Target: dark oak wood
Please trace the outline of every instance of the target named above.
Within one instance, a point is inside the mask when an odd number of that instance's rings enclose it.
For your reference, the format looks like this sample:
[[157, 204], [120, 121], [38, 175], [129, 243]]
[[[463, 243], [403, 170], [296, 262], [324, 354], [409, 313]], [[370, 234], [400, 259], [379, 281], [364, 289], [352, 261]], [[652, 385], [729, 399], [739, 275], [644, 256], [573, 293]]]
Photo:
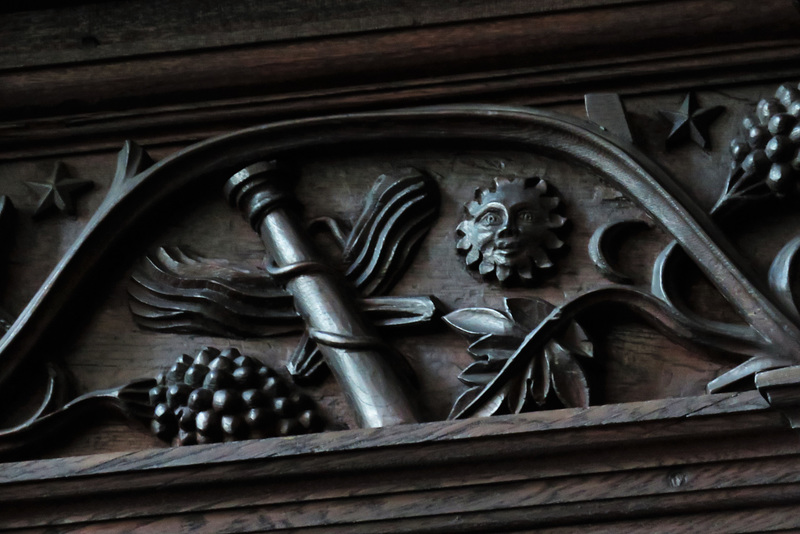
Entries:
[[[791, 346], [791, 319], [793, 251], [785, 248], [783, 271], [771, 270], [773, 260], [800, 229], [795, 202], [770, 199], [737, 217], [708, 218], [720, 195], [729, 169], [728, 141], [740, 134], [741, 118], [782, 81], [800, 79], [799, 12], [790, 0], [714, 2], [707, 0], [565, 0], [494, 3], [412, 0], [397, 6], [371, 0], [331, 2], [113, 2], [35, 0], [0, 6], [0, 192], [14, 202], [16, 220], [0, 229], [9, 264], [0, 265], [0, 318], [19, 315], [33, 298], [45, 303], [42, 322], [23, 336], [32, 350], [0, 391], [0, 427], [15, 426], [32, 413], [44, 394], [45, 370], [27, 363], [55, 357], [75, 376], [73, 396], [154, 376], [183, 353], [195, 355], [202, 346], [234, 347], [281, 370], [298, 344], [298, 336], [261, 339], [145, 331], [128, 310], [127, 281], [144, 255], [162, 247], [193, 245], [205, 257], [229, 259], [258, 273], [264, 264], [264, 245], [221, 196], [224, 181], [244, 166], [292, 147], [302, 176], [295, 187], [308, 219], [329, 217], [352, 222], [376, 176], [410, 166], [432, 172], [442, 192], [440, 215], [393, 295], [435, 294], [445, 311], [475, 307], [502, 309], [503, 298], [536, 296], [560, 305], [605, 282], [588, 250], [596, 229], [609, 222], [644, 218], [644, 212], [607, 183], [625, 185], [699, 256], [706, 271], [729, 273], [720, 285], [759, 329]], [[442, 421], [465, 388], [456, 378], [472, 361], [465, 340], [444, 328], [384, 334], [418, 372], [421, 416], [432, 423], [360, 431], [340, 387], [331, 379], [308, 389], [333, 431], [315, 435], [171, 448], [128, 420], [92, 413], [38, 449], [28, 448], [0, 462], [0, 530], [19, 532], [700, 532], [785, 532], [798, 530], [797, 366], [760, 373], [738, 393], [705, 394], [706, 385], [741, 361], [723, 351], [671, 341], [620, 306], [579, 320], [595, 345], [588, 408], [551, 410], [513, 416]], [[535, 287], [488, 285], [469, 272], [455, 250], [454, 233], [465, 203], [494, 176], [543, 176], [563, 200], [567, 246], [552, 258], [558, 270]], [[639, 189], [648, 180], [625, 182], [629, 154], [603, 152], [601, 140], [572, 130], [536, 132], [536, 127], [459, 119], [462, 142], [453, 143], [453, 124], [409, 112], [381, 115], [384, 108], [449, 103], [534, 105], [582, 119], [584, 92], [620, 92], [633, 143], [670, 176], [669, 190], [695, 206], [683, 211], [668, 198]], [[648, 288], [655, 258], [674, 236], [638, 225], [616, 242], [596, 246], [625, 282]], [[114, 211], [100, 203], [113, 186], [118, 149], [133, 138], [167, 169], [134, 196], [150, 213], [133, 206]], [[689, 89], [696, 90], [701, 106], [727, 108], [709, 127], [710, 148], [665, 145], [670, 127], [657, 110], [677, 110]], [[33, 220], [39, 198], [24, 182], [44, 181], [60, 159], [73, 177], [96, 184], [77, 198], [74, 216], [52, 210]], [[683, 300], [703, 317], [748, 327], [697, 267], [688, 264], [677, 272]], [[56, 295], [35, 297], [38, 289], [99, 212], [111, 214], [79, 256], [67, 281], [50, 285]], [[287, 122], [213, 143], [185, 160], [171, 156], [199, 140], [278, 120]], [[567, 162], [508, 141], [536, 138], [535, 146], [558, 150], [560, 134], [573, 147]], [[325, 257], [337, 258], [335, 238], [315, 234], [314, 243]], [[706, 255], [695, 239], [705, 231], [722, 247]], [[370, 117], [321, 120], [318, 116], [366, 111]], [[663, 172], [644, 161], [645, 174], [660, 180]], [[129, 178], [147, 166], [143, 163], [122, 173]], [[774, 298], [776, 283], [790, 300]]]
[[[316, 436], [170, 449], [157, 454], [150, 452], [10, 464], [0, 475], [0, 490], [5, 510], [0, 519], [3, 528], [38, 529], [57, 526], [61, 531], [160, 531], [217, 532], [234, 524], [239, 532], [320, 528], [324, 531], [386, 532], [489, 531], [500, 526], [526, 528], [594, 523], [601, 517], [608, 529], [623, 520], [638, 532], [673, 518], [707, 522], [718, 520], [713, 507], [748, 507], [755, 516], [738, 527], [742, 533], [767, 524], [758, 510], [792, 503], [799, 491], [792, 465], [798, 461], [796, 440], [783, 421], [756, 392], [551, 412], [521, 416], [325, 434]], [[713, 502], [711, 511], [699, 512]], [[794, 525], [786, 516], [781, 523]]]
[[[31, 360], [37, 344], [58, 321], [57, 310], [74, 303], [87, 275], [101, 264], [105, 252], [114, 246], [116, 233], [133, 231], [141, 216], [184, 188], [199, 183], [211, 173], [227, 170], [241, 162], [277, 154], [279, 150], [295, 150], [380, 140], [417, 139], [433, 143], [445, 138], [449, 141], [495, 143], [511, 143], [585, 165], [628, 195], [677, 240], [758, 335], [769, 343], [768, 348], [756, 344], [753, 355], [766, 353], [775, 366], [793, 362], [791, 354], [800, 334], [774, 303], [721, 232], [655, 163], [631, 147], [627, 147], [595, 128], [566, 116], [517, 108], [494, 108], [483, 106], [451, 107], [345, 116], [277, 124], [243, 131], [191, 147], [134, 176], [116, 175], [107, 198], [29, 305], [2, 343], [2, 379], [7, 382], [20, 365]], [[706, 327], [668, 309], [647, 294], [622, 288], [610, 288], [593, 292], [584, 292], [555, 311], [527, 336], [503, 370], [473, 402], [463, 408], [462, 416], [473, 415], [490, 396], [502, 390], [509, 374], [525, 365], [524, 355], [541, 347], [560, 323], [608, 300], [632, 306], [679, 336], [701, 342], [717, 335], [706, 331]]]
[[[442, 3], [419, 0], [391, 6], [374, 0], [347, 1], [332, 3], [305, 1], [272, 2], [268, 5], [246, 0], [220, 6], [210, 2], [191, 2], [182, 0], [159, 6], [147, 1], [103, 2], [100, 7], [89, 2], [63, 10], [36, 8], [35, 2], [28, 6], [36, 10], [20, 10], [5, 14], [0, 25], [0, 33], [9, 45], [0, 54], [0, 68], [15, 68], [52, 65], [147, 54], [185, 51], [401, 28], [417, 28], [440, 24], [594, 8], [609, 8], [638, 2], [642, 0], [561, 0], [534, 4], [517, 0], [490, 5], [478, 1]], [[186, 15], [192, 13], [191, 23], [187, 23]], [[41, 42], [48, 42], [51, 48], [43, 48]]]
[[[559, 2], [521, 9], [516, 3], [490, 8], [416, 5], [405, 16], [354, 4], [355, 14], [342, 7], [342, 17], [352, 14], [356, 25], [362, 16], [370, 32], [337, 31], [326, 21], [292, 38], [249, 40], [248, 34], [227, 33], [225, 48], [186, 37], [185, 31], [172, 38], [169, 28], [154, 43], [135, 31], [119, 33], [120, 42], [107, 53], [61, 46], [65, 58], [53, 65], [39, 65], [32, 59], [0, 69], [0, 106], [6, 117], [0, 127], [3, 157], [60, 153], [79, 149], [111, 148], [134, 135], [146, 144], [193, 140], [252, 124], [290, 117], [448, 101], [514, 101], [536, 103], [579, 98], [602, 87], [629, 94], [702, 84], [798, 76], [796, 28], [800, 15], [784, 0], [757, 3], [686, 0], [675, 2]], [[41, 36], [12, 15], [11, 43], [36, 42]], [[87, 27], [110, 24], [90, 5], [76, 15]], [[141, 23], [145, 36], [163, 23], [146, 23], [159, 15], [148, 11]], [[292, 33], [292, 20], [267, 19], [270, 26]], [[214, 9], [196, 14], [202, 20], [220, 20]], [[405, 27], [403, 19], [419, 17], [421, 26]], [[448, 24], [425, 24], [429, 17]], [[121, 6], [109, 8], [120, 17]], [[217, 24], [206, 31], [219, 32]]]
[[[582, 254], [595, 225], [610, 217], [638, 214], [615, 193], [599, 185], [596, 178], [552, 160], [536, 160], [519, 154], [470, 156], [466, 154], [421, 154], [411, 159], [391, 155], [392, 165], [419, 165], [453, 177], [447, 183], [442, 219], [416, 272], [398, 288], [401, 294], [415, 294], [428, 283], [448, 305], [465, 300], [460, 286], [474, 283], [454, 254], [443, 270], [433, 244], [451, 241], [452, 221], [457, 219], [465, 198], [462, 191], [465, 176], [479, 174], [502, 158], [513, 172], [523, 172], [526, 167], [550, 170], [560, 191], [566, 193], [574, 230], [573, 252], [568, 256], [571, 269], [549, 281], [539, 294], [555, 303], [581, 289], [601, 282]], [[125, 307], [124, 273], [117, 271], [119, 281], [95, 318], [90, 320], [85, 336], [69, 349], [71, 367], [77, 370], [82, 391], [104, 388], [143, 376], [152, 376], [162, 367], [169, 366], [181, 350], [193, 354], [204, 344], [226, 347], [231, 341], [215, 338], [188, 340], [176, 336], [156, 337], [137, 331]], [[702, 356], [697, 349], [678, 347], [645, 327], [602, 326], [597, 331], [611, 333], [603, 350], [609, 353], [603, 380], [607, 400], [645, 400], [660, 394], [674, 396], [698, 394], [719, 369], [732, 363], [716, 357]], [[60, 221], [55, 218], [32, 224], [23, 219], [19, 243], [35, 243], [35, 247], [17, 247], [19, 262], [12, 274], [24, 282], [9, 289], [10, 309], [19, 312], [53, 266], [58, 252], [64, 249], [98, 203], [113, 174], [115, 155], [85, 156], [71, 160], [78, 176], [95, 179], [100, 193], [94, 193], [79, 211], [80, 219], [67, 222], [68, 237], [59, 239], [54, 231]], [[188, 219], [157, 239], [152, 244], [203, 243], [200, 251], [223, 257], [240, 258], [257, 266], [262, 250], [253, 233], [219, 201], [213, 186]], [[356, 158], [343, 167], [332, 156], [313, 165], [308, 172], [311, 180], [300, 193], [302, 198], [334, 201], [332, 206], [309, 204], [310, 218], [332, 212], [348, 215], [360, 201], [356, 191], [365, 189], [387, 167], [369, 158]], [[403, 350], [424, 367], [423, 390], [430, 401], [431, 417], [442, 418], [459, 390], [454, 373], [444, 362], [451, 359], [463, 367], [469, 360], [457, 338], [449, 338], [449, 347], [444, 349], [434, 336], [421, 339], [423, 351], [412, 341], [397, 340]], [[127, 427], [111, 427], [107, 440], [79, 440], [59, 454], [85, 453], [94, 450], [125, 450], [133, 441], [122, 437]], [[637, 245], [635, 255], [625, 258], [625, 270], [632, 268], [640, 282], [648, 277], [645, 273], [660, 245], [658, 240]], [[235, 344], [244, 351], [262, 356], [269, 353], [268, 363], [279, 368], [283, 363], [281, 352], [291, 348], [291, 340], [288, 346], [281, 342]], [[678, 177], [694, 178], [684, 154], [660, 154], [676, 168]], [[505, 292], [497, 289], [469, 296], [471, 305], [494, 305]], [[647, 98], [627, 103], [637, 115], [635, 126], [647, 125], [645, 112], [654, 106]], [[21, 207], [32, 210], [36, 202], [21, 183], [10, 190], [14, 197], [31, 202]], [[331, 383], [318, 398], [333, 408], [340, 402]], [[345, 195], [337, 183], [341, 176], [358, 176], [358, 184]], [[24, 179], [32, 179], [37, 166], [8, 164], [8, 169], [26, 169]], [[658, 134], [641, 138], [650, 151], [657, 152]], [[744, 89], [721, 100], [731, 106], [746, 93]], [[664, 108], [681, 99], [665, 95], [655, 106]], [[425, 350], [447, 351], [447, 357], [425, 356]], [[123, 368], [113, 371], [119, 380], [109, 380], [107, 374], [118, 365], [124, 361]], [[222, 226], [236, 233], [213, 237]], [[757, 257], [757, 248], [750, 244], [748, 256]], [[731, 135], [723, 130], [716, 133], [716, 140]], [[104, 288], [90, 289], [89, 294], [103, 294]], [[721, 305], [709, 303], [709, 309], [719, 310]], [[168, 152], [153, 153], [158, 160]], [[41, 169], [49, 173], [49, 164], [42, 164]], [[580, 108], [563, 108], [578, 114]], [[734, 129], [733, 117], [726, 128]], [[639, 237], [658, 238], [657, 233]], [[126, 261], [134, 263], [135, 253]], [[642, 245], [651, 253], [642, 254]], [[695, 180], [683, 185], [696, 186]], [[446, 386], [439, 381], [447, 376]], [[456, 161], [451, 169], [447, 161]], [[703, 93], [704, 100], [713, 94]], [[148, 446], [143, 435], [142, 446]]]

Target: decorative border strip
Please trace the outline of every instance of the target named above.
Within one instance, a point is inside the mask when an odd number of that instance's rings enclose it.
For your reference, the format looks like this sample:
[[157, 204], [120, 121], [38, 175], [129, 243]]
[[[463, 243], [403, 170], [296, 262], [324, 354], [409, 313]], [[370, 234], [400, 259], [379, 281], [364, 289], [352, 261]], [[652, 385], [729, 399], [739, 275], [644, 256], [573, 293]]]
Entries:
[[604, 524], [613, 532], [616, 522], [637, 520], [632, 530], [646, 531], [648, 523], [670, 517], [679, 525], [692, 512], [698, 522], [720, 520], [720, 510], [729, 510], [732, 518], [749, 506], [750, 517], [736, 527], [746, 533], [774, 521], [764, 509], [795, 503], [800, 494], [800, 447], [784, 421], [757, 392], [643, 402], [478, 419], [137, 452], [3, 464], [0, 475], [0, 529], [41, 529], [57, 527], [61, 532], [116, 531], [141, 532], [255, 532], [318, 528], [325, 532], [389, 532], [496, 531], [500, 529]]

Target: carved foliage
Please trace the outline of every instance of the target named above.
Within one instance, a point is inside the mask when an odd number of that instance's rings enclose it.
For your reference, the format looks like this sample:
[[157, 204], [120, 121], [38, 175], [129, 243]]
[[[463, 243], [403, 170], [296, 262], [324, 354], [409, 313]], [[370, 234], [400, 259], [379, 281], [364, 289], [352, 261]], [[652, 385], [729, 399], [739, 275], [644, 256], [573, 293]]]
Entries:
[[[131, 310], [139, 325], [153, 330], [221, 335], [237, 337], [277, 335], [303, 331], [303, 323], [294, 308], [292, 296], [269, 271], [236, 264], [224, 259], [203, 258], [176, 247], [161, 248], [145, 258], [133, 274], [129, 289]], [[336, 221], [326, 218], [313, 222], [324, 222], [342, 243], [346, 277], [365, 298], [360, 301], [362, 310], [379, 326], [393, 327], [431, 321], [437, 309], [429, 297], [375, 297], [389, 291], [407, 268], [417, 247], [436, 219], [439, 207], [438, 185], [431, 176], [414, 168], [379, 176], [368, 195], [362, 211], [352, 231], [346, 233]], [[305, 333], [286, 366], [297, 381], [311, 382], [325, 375], [325, 365], [314, 339]]]
[[[587, 130], [571, 119], [519, 109], [493, 109], [491, 114], [475, 113], [476, 109], [444, 108], [434, 115], [439, 120], [452, 119], [451, 131], [492, 140], [513, 139], [502, 119], [506, 116], [541, 132], [531, 139], [519, 133], [519, 143], [592, 166], [594, 159], [602, 159], [604, 165], [593, 165], [634, 198], [667, 229], [715, 281], [724, 294], [752, 324], [746, 328], [785, 361], [796, 360], [798, 333], [795, 323], [787, 321], [781, 309], [737, 268], [738, 255], [718, 236], [716, 226], [682, 196], [666, 174], [639, 153], [626, 152], [599, 133]], [[588, 384], [580, 360], [591, 356], [582, 333], [576, 334], [566, 311], [561, 324], [554, 306], [535, 300], [508, 300], [505, 313], [486, 309], [457, 310], [447, 320], [471, 340], [470, 351], [477, 361], [463, 372], [461, 379], [473, 387], [459, 402], [453, 412], [476, 399], [477, 389], [488, 393], [479, 413], [516, 412], [549, 405], [550, 400], [568, 406], [585, 406], [589, 404]], [[213, 318], [223, 334], [232, 331], [228, 324], [241, 325], [244, 317], [260, 319], [268, 306], [256, 305], [253, 315], [241, 312], [253, 295], [245, 288], [247, 279], [258, 277], [275, 299], [289, 299], [266, 272], [241, 270], [233, 266], [186, 255], [169, 265], [170, 257], [150, 262], [147, 276], [135, 281], [144, 292], [134, 298], [141, 304], [139, 316], [178, 329], [201, 323], [184, 321], [184, 317]], [[352, 282], [366, 293], [385, 292], [407, 264], [413, 248], [431, 222], [435, 208], [422, 192], [429, 184], [404, 178], [381, 180], [351, 235], [343, 240]], [[230, 165], [230, 158], [220, 163], [206, 155], [217, 141], [209, 141], [201, 149], [193, 148], [140, 175], [135, 164], [129, 175], [81, 236], [58, 270], [51, 275], [26, 316], [30, 318], [0, 347], [5, 378], [26, 358], [30, 347], [49, 327], [51, 316], [42, 312], [53, 299], [47, 296], [74, 285], [81, 259], [94, 263], [93, 239], [113, 233], [106, 230], [119, 219], [131, 226], [142, 211], [130, 191], [160, 191], [161, 178], [170, 177], [170, 188], [191, 183], [201, 170], [219, 170]], [[544, 181], [533, 181], [533, 188], [517, 187], [525, 194], [536, 191], [537, 213], [511, 210], [504, 191], [513, 189], [511, 180], [480, 193], [468, 210], [473, 222], [480, 221], [494, 202], [498, 210], [484, 221], [491, 226], [498, 214], [506, 218], [502, 225], [537, 222], [528, 234], [536, 237], [535, 248], [522, 243], [504, 243], [498, 232], [483, 242], [479, 229], [461, 227], [459, 246], [482, 273], [502, 281], [532, 278], [533, 267], [549, 269], [551, 263], [546, 251], [562, 246], [553, 232], [565, 222], [551, 215], [559, 200], [548, 194]], [[220, 148], [244, 146], [236, 156], [244, 161], [273, 149], [275, 140], [260, 139], [255, 130], [226, 137]], [[428, 136], [431, 116], [419, 111], [392, 115], [399, 139], [418, 131]], [[692, 336], [692, 331], [681, 318], [642, 298], [671, 324]], [[349, 350], [339, 338], [326, 331], [328, 348]], [[294, 309], [281, 316], [290, 328], [301, 327]], [[592, 306], [608, 296], [583, 294], [581, 302]], [[310, 350], [321, 334], [311, 329], [303, 342]], [[718, 339], [740, 341], [734, 334], [706, 329]], [[345, 128], [355, 118], [336, 119], [337, 128]], [[243, 285], [232, 288], [228, 283], [239, 276]], [[363, 124], [352, 130], [367, 139]], [[377, 338], [356, 338], [364, 347]], [[279, 126], [265, 134], [280, 136]], [[235, 317], [230, 324], [218, 317]], [[528, 343], [536, 330], [536, 344]], [[192, 161], [185, 168], [177, 163]], [[171, 309], [174, 300], [183, 302]], [[519, 365], [508, 366], [513, 358]]]
[[[343, 242], [343, 261], [345, 265], [345, 276], [363, 296], [385, 295], [405, 272], [422, 240], [438, 217], [440, 198], [437, 182], [428, 173], [415, 169], [406, 170], [379, 176], [368, 194], [362, 211], [355, 225]], [[327, 369], [316, 342], [306, 332], [290, 357], [287, 367], [295, 381], [312, 384], [326, 375]], [[424, 321], [433, 317], [436, 308], [429, 298], [427, 303], [417, 300], [412, 305], [418, 309], [409, 313], [408, 318], [418, 317]], [[393, 314], [405, 307], [400, 299], [384, 299], [386, 311]]]
[[152, 416], [152, 407], [149, 401], [148, 392], [157, 382], [153, 379], [140, 379], [118, 387], [85, 393], [64, 404], [68, 388], [68, 375], [65, 370], [54, 364], [48, 364], [48, 386], [44, 397], [35, 413], [25, 422], [12, 428], [0, 430], [0, 457], [10, 454], [26, 453], [48, 443], [62, 431], [89, 418], [101, 418], [112, 410], [134, 421], [149, 422]]
[[[485, 417], [499, 412], [516, 413], [542, 407], [555, 398], [564, 407], [585, 407], [589, 405], [589, 387], [580, 359], [593, 357], [593, 347], [580, 326], [572, 321], [566, 329], [548, 341], [543, 349], [526, 355], [528, 362], [522, 373], [517, 374], [474, 414]], [[556, 308], [552, 304], [537, 298], [506, 298], [504, 313], [488, 308], [466, 308], [457, 310], [444, 317], [445, 322], [472, 342], [467, 351], [477, 360], [463, 370], [458, 379], [471, 387], [456, 401], [450, 417], [457, 415], [493, 380], [509, 358], [516, 352], [530, 331], [535, 329]]]
[[439, 206], [439, 193], [436, 181], [426, 173], [413, 169], [397, 174], [381, 175], [376, 181], [368, 195], [361, 214], [345, 243], [343, 257], [347, 266], [346, 275], [360, 291], [365, 296], [386, 294], [402, 275], [412, 258], [413, 253], [437, 218]]
[[298, 314], [294, 309], [291, 295], [271, 281], [266, 273], [221, 259], [207, 259], [176, 247], [158, 249], [144, 259], [133, 273], [128, 287], [130, 308], [137, 322], [144, 327], [156, 330], [189, 333], [202, 333], [232, 337], [267, 336], [296, 332], [302, 328]]

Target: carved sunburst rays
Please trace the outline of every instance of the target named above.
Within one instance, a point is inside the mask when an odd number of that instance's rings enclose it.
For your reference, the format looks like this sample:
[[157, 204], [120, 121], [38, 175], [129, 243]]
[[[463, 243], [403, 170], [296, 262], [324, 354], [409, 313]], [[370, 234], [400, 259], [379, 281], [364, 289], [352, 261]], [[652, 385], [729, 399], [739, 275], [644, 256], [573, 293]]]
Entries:
[[567, 219], [555, 212], [561, 201], [556, 195], [548, 194], [549, 188], [545, 181], [537, 177], [513, 179], [496, 177], [491, 188], [476, 188], [474, 199], [465, 206], [465, 218], [457, 228], [457, 249], [465, 255], [465, 263], [471, 268], [477, 268], [480, 274], [486, 277], [494, 276], [501, 282], [512, 281], [515, 276], [524, 281], [536, 280], [536, 271], [552, 268], [553, 264], [547, 252], [564, 247], [563, 243], [554, 232], [565, 225]]

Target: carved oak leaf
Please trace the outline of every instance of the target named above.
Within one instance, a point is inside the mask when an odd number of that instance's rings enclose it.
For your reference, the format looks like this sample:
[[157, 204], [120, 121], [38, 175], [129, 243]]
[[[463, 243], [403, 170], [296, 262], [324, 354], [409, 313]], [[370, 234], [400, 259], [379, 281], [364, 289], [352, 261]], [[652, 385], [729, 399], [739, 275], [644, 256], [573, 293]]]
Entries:
[[[589, 387], [579, 359], [593, 357], [593, 347], [581, 327], [573, 321], [566, 329], [547, 343], [543, 349], [530, 355], [529, 362], [521, 373], [509, 379], [498, 392], [483, 403], [475, 416], [489, 416], [500, 412], [517, 413], [545, 406], [553, 393], [560, 404], [566, 407], [587, 407], [589, 403]], [[447, 324], [472, 342], [467, 351], [476, 361], [465, 368], [457, 378], [470, 387], [456, 402], [451, 412], [451, 417], [468, 405], [496, 377], [507, 361], [516, 351], [530, 331], [536, 328], [555, 308], [550, 302], [535, 298], [506, 298], [504, 312], [488, 308], [467, 308], [456, 310], [443, 318]]]

